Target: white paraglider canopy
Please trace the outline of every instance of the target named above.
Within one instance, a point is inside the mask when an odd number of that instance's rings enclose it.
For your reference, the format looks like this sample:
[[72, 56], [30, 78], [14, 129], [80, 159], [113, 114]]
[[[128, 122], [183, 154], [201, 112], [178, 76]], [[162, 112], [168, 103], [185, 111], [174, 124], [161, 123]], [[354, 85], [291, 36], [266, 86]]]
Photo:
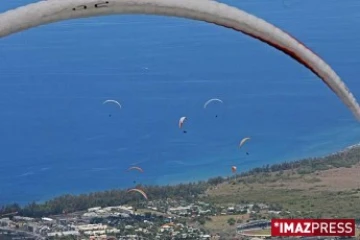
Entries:
[[108, 100], [106, 100], [102, 103], [104, 104], [109, 103], [117, 104], [115, 105], [119, 106], [120, 110], [122, 107], [121, 105], [118, 101], [114, 100], [110, 100], [112, 99]]
[[223, 103], [223, 101], [221, 99], [217, 98], [211, 98], [213, 99], [209, 99], [209, 100], [205, 102], [204, 106], [205, 110], [206, 108], [210, 103], [215, 102]]

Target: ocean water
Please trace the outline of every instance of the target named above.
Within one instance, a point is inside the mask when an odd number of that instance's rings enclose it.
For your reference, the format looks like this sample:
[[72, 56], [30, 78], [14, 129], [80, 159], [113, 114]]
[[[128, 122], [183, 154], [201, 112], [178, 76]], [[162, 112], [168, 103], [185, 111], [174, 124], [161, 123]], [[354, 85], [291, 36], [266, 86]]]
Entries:
[[[219, 175], [231, 175], [230, 167], [235, 164], [240, 171], [259, 166], [311, 156], [321, 156], [360, 142], [360, 126], [350, 112], [326, 86], [308, 70], [284, 54], [258, 41], [237, 32], [206, 23], [177, 18], [137, 15], [126, 15], [70, 20], [39, 27], [0, 39], [0, 203], [40, 201], [65, 193], [79, 193], [132, 186], [134, 182], [146, 184], [171, 184], [184, 181], [193, 181]], [[233, 0], [225, 2], [257, 15], [284, 29], [302, 41], [327, 61], [343, 79], [355, 96], [360, 97], [360, 31], [360, 2], [356, 0], [341, 1], [337, 0]], [[1, 12], [32, 1], [4, 1], [0, 6]], [[214, 104], [203, 110], [204, 101], [214, 97], [221, 98], [225, 104]], [[114, 105], [102, 105], [105, 99], [116, 99], [123, 105], [121, 111]], [[187, 116], [189, 120], [185, 123], [186, 135], [177, 126], [180, 116]], [[145, 173], [126, 172], [127, 168], [134, 165], [142, 167]], [[253, 138], [241, 149], [237, 148], [239, 141], [246, 136]]]

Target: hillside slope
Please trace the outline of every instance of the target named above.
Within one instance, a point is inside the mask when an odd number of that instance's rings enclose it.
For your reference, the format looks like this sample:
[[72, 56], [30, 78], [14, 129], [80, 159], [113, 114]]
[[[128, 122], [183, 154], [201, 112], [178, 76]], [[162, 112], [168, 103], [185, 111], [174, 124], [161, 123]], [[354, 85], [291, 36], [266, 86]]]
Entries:
[[292, 170], [258, 173], [253, 175], [240, 177], [230, 180], [209, 188], [206, 192], [206, 197], [212, 202], [220, 204], [229, 203], [229, 204], [245, 202], [276, 204], [280, 205], [283, 210], [289, 211], [296, 215], [303, 217], [311, 216], [324, 217], [347, 217], [356, 218], [360, 217], [360, 164], [356, 164], [350, 167], [332, 167], [326, 170], [317, 170], [309, 173], [301, 171], [301, 167]]

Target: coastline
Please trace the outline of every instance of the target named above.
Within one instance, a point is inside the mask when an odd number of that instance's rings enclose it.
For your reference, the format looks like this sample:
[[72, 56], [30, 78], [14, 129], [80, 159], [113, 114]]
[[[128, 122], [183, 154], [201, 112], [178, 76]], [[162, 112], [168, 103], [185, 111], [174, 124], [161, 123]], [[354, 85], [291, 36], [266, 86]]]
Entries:
[[[238, 168], [238, 174], [245, 173], [250, 171], [256, 168], [262, 167], [266, 165], [270, 166], [284, 163], [288, 163], [301, 161], [305, 159], [318, 159], [343, 153], [360, 147], [360, 143], [355, 143], [336, 151], [332, 151], [328, 153], [319, 155], [314, 155], [294, 158], [282, 160], [271, 163], [254, 164], [254, 166], [252, 161], [241, 162], [238, 166], [243, 166], [252, 165], [244, 168]], [[163, 184], [158, 183], [154, 185], [161, 186], [165, 186], [169, 185], [172, 186], [180, 184], [185, 183], [193, 182], [193, 180], [189, 180], [190, 178], [195, 180], [195, 182], [200, 181], [206, 181], [211, 178], [222, 177], [227, 178], [233, 175], [230, 170], [231, 165], [227, 164], [225, 165], [229, 165], [229, 170], [223, 174], [209, 173], [205, 176], [204, 175], [196, 177], [197, 178], [192, 177], [188, 178], [180, 178], [180, 177], [176, 179]], [[183, 176], [188, 174], [180, 174]], [[198, 171], [197, 169], [192, 172]], [[194, 166], [197, 167], [199, 166]], [[175, 175], [170, 175], [173, 176]]]
[[[332, 153], [320, 156], [309, 157], [305, 158], [300, 158], [295, 160], [289, 161], [280, 161], [276, 163], [259, 165], [243, 169], [236, 174], [241, 175], [250, 173], [256, 169], [261, 168], [266, 165], [272, 166], [279, 165], [286, 163], [291, 163], [300, 162], [307, 159], [313, 159], [320, 160], [320, 159], [339, 154], [345, 153], [352, 150], [360, 148], [360, 143], [356, 143], [346, 147], [341, 150], [336, 151]], [[213, 174], [205, 176], [197, 175], [197, 178], [193, 177], [185, 179], [184, 178], [174, 181], [167, 182], [163, 184], [147, 184], [141, 185], [147, 187], [156, 187], [177, 186], [183, 184], [206, 182], [212, 179], [217, 178], [221, 178], [225, 179], [233, 177], [229, 169], [229, 173], [224, 175], [220, 174]], [[101, 189], [90, 191], [85, 191], [69, 192], [54, 194], [49, 194], [47, 198], [36, 201], [28, 201], [24, 203], [18, 204], [23, 207], [33, 202], [37, 204], [42, 204], [53, 199], [61, 197], [65, 195], [71, 195], [75, 196], [84, 195], [115, 190], [116, 191], [122, 191], [127, 189], [130, 187], [118, 187], [120, 188], [105, 189]], [[2, 204], [4, 206], [10, 204], [10, 202]], [[198, 169], [193, 172], [199, 171]]]

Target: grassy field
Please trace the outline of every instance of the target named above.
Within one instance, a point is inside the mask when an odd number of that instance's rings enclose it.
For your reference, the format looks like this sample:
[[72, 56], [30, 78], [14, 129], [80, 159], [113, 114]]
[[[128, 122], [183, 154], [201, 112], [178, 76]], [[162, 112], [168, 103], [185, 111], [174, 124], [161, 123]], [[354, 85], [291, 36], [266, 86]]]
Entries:
[[271, 235], [271, 229], [261, 229], [257, 230], [252, 230], [242, 232], [245, 234], [252, 235]]
[[286, 210], [290, 211], [293, 216], [312, 217], [343, 217], [358, 218], [360, 214], [360, 165], [356, 165], [350, 168], [337, 168], [315, 172], [308, 174], [300, 174], [291, 170], [266, 174], [262, 173], [248, 177], [238, 178], [236, 183], [233, 181], [223, 183], [215, 187], [210, 188], [206, 193], [206, 198], [212, 202], [221, 204], [230, 203], [239, 203], [245, 201], [251, 202], [278, 203]]
[[211, 217], [211, 221], [207, 221], [204, 226], [204, 228], [209, 230], [213, 233], [217, 233], [221, 235], [222, 237], [226, 237], [235, 236], [236, 234], [236, 226], [240, 223], [235, 223], [235, 225], [231, 226], [227, 223], [228, 219], [233, 218], [236, 220], [240, 220], [244, 222], [248, 219], [249, 219], [249, 214], [244, 214], [246, 215], [223, 215], [213, 216]]
[[236, 226], [231, 226], [227, 223], [228, 219], [233, 218], [236, 220], [241, 219], [239, 220], [246, 221], [248, 218], [249, 220], [249, 215], [245, 214], [247, 215], [222, 215], [209, 217], [211, 218], [211, 221], [207, 221], [205, 225], [205, 227], [209, 229], [213, 229], [215, 231], [220, 231], [218, 232], [224, 231], [226, 232], [230, 230], [234, 230], [238, 224], [237, 222], [235, 225]]

